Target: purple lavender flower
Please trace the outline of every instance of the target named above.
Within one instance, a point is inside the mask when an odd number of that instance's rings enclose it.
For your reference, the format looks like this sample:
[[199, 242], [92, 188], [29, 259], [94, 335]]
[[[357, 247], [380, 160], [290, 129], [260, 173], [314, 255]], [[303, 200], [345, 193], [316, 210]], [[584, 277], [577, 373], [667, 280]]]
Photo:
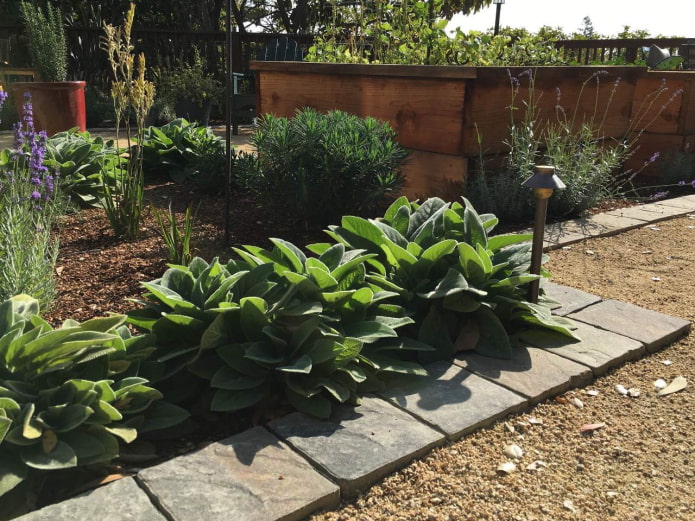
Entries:
[[650, 158], [649, 161], [651, 163], [653, 163], [659, 158], [660, 154], [657, 150]]
[[691, 182], [691, 185], [694, 189], [695, 187], [695, 180], [694, 178]]
[[657, 192], [651, 195], [650, 198], [652, 200], [656, 200], [661, 199], [667, 196], [670, 193], [667, 191], [660, 191], [662, 192]]
[[31, 192], [30, 199], [33, 200], [37, 200], [41, 199], [42, 196], [41, 193], [35, 190]]
[[682, 180], [678, 182], [678, 186], [685, 186], [686, 182], [685, 180]]

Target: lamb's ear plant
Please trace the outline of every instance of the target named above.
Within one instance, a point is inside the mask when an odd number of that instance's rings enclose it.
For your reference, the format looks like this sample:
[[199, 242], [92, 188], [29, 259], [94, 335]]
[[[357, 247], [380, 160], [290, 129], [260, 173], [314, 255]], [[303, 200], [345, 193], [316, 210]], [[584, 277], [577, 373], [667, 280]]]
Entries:
[[54, 329], [38, 315], [39, 306], [36, 300], [26, 295], [18, 295], [0, 304], [0, 498], [17, 497], [36, 492], [47, 473], [80, 467], [110, 464], [119, 454], [119, 442], [130, 443], [144, 430], [170, 426], [185, 418], [185, 412], [171, 405], [158, 410], [148, 422], [146, 416], [152, 405], [162, 397], [160, 392], [149, 386], [146, 379], [136, 376], [139, 363], [149, 355], [148, 339], [132, 337], [122, 325], [126, 317], [118, 316], [91, 319], [83, 323], [68, 319], [61, 327]]
[[260, 404], [267, 406], [286, 401], [299, 410], [320, 417], [329, 416], [333, 402], [357, 402], [360, 390], [380, 388], [380, 372], [423, 373], [419, 364], [401, 361], [394, 353], [399, 351], [431, 349], [418, 342], [399, 338], [395, 330], [412, 322], [402, 307], [388, 302], [394, 293], [367, 287], [365, 263], [374, 256], [346, 250], [341, 244], [329, 249], [319, 258], [308, 258], [294, 245], [280, 239], [272, 239], [273, 250], [250, 246], [236, 250], [240, 260], [230, 262], [225, 266], [216, 261], [209, 265], [200, 259], [194, 259], [189, 266], [172, 266], [160, 280], [146, 284], [145, 308], [130, 314], [130, 323], [157, 336], [156, 358], [166, 364], [167, 370], [159, 377], [170, 381], [172, 389], [181, 388], [176, 383], [192, 372], [210, 388], [209, 407], [216, 412], [230, 412]]
[[[57, 172], [61, 191], [74, 202], [83, 207], [103, 207], [104, 194], [103, 183], [110, 183], [114, 191], [115, 169], [119, 167], [118, 151], [113, 140], [104, 141], [102, 137], [98, 136], [92, 137], [89, 132], [80, 132], [77, 128], [68, 131], [58, 133], [46, 140], [46, 157], [43, 163], [51, 172]], [[101, 175], [106, 175], [105, 180]]]
[[[526, 300], [528, 284], [541, 276], [529, 273], [531, 235], [515, 234], [488, 236], [498, 221], [493, 214], [479, 215], [468, 202], [448, 204], [437, 198], [428, 199], [421, 205], [409, 202], [404, 196], [393, 203], [382, 218], [374, 220], [350, 216], [344, 217], [340, 226], [331, 226], [328, 232], [339, 244], [375, 255], [369, 262], [373, 270], [365, 277], [371, 286], [398, 294], [397, 303], [405, 308], [416, 322], [408, 331], [414, 338], [437, 349], [437, 353], [424, 353], [423, 360], [449, 357], [459, 351], [474, 349], [481, 354], [505, 358], [510, 357], [515, 335], [528, 329], [547, 328], [572, 338], [571, 323], [566, 319], [552, 316], [546, 300], [534, 305]], [[328, 243], [309, 246], [316, 254], [328, 251]]]

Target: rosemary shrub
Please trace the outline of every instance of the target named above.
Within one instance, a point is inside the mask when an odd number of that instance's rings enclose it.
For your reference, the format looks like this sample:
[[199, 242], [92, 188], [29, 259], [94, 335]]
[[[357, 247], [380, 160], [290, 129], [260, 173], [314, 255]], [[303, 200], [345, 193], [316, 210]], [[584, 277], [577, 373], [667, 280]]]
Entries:
[[68, 51], [60, 8], [52, 6], [50, 2], [46, 4], [45, 12], [40, 6], [32, 2], [22, 1], [20, 7], [25, 27], [28, 46], [34, 67], [38, 76], [42, 81], [51, 82], [65, 81], [67, 77], [67, 61]]

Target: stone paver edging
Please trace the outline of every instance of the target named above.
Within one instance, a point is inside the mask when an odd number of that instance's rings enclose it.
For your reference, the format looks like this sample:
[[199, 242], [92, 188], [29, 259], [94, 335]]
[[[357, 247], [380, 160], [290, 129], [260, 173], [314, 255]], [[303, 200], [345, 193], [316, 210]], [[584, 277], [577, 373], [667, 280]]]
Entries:
[[[539, 334], [526, 337], [527, 346], [515, 349], [512, 360], [497, 360], [470, 354], [428, 366], [430, 376], [401, 382], [376, 396], [364, 397], [361, 407], [339, 408], [329, 422], [294, 413], [215, 443], [193, 453], [181, 456], [80, 496], [17, 518], [21, 521], [188, 521], [195, 518], [201, 521], [297, 521], [318, 510], [335, 507], [342, 497], [349, 497], [440, 444], [453, 440], [540, 400], [591, 382], [593, 378], [616, 366], [662, 348], [688, 332], [691, 324], [684, 320], [548, 282], [544, 290], [561, 303], [553, 312], [576, 321], [581, 342], [570, 343], [551, 334]], [[549, 225], [548, 246], [553, 248], [590, 237], [609, 234], [695, 211], [695, 195], [680, 198], [602, 214], [585, 220]]]

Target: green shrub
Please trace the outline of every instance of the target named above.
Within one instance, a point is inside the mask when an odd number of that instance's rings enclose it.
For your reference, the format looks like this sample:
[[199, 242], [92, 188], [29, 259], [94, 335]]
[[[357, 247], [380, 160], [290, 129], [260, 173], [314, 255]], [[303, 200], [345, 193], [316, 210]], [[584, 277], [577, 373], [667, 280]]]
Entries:
[[145, 131], [141, 145], [143, 150], [142, 154], [143, 168], [147, 175], [168, 175], [174, 182], [181, 183], [188, 179], [205, 178], [201, 183], [209, 182], [208, 177], [218, 181], [224, 173], [225, 148], [224, 141], [215, 135], [209, 127], [202, 127], [194, 122], [189, 122], [185, 119], [179, 118], [161, 127], [148, 127]]
[[25, 295], [19, 295], [0, 304], [0, 496], [3, 500], [4, 509], [14, 502], [24, 503], [24, 495], [36, 493], [47, 473], [78, 467], [109, 464], [119, 455], [119, 442], [131, 443], [140, 432], [168, 427], [185, 419], [184, 411], [172, 405], [153, 406], [162, 396], [160, 392], [149, 386], [147, 380], [137, 376], [137, 366], [151, 351], [146, 337], [131, 337], [127, 328], [122, 327], [125, 317], [96, 318], [81, 324], [69, 319], [59, 329], [54, 329], [38, 315], [38, 301]]
[[[392, 301], [404, 307], [415, 322], [408, 333], [418, 340], [436, 348], [436, 353], [425, 353], [424, 359], [447, 358], [461, 350], [474, 349], [482, 355], [510, 358], [514, 338], [536, 328], [544, 328], [572, 338], [570, 321], [550, 315], [549, 301], [542, 298], [538, 305], [527, 301], [528, 284], [541, 276], [529, 274], [531, 252], [530, 235], [511, 234], [488, 237], [498, 220], [493, 214], [478, 215], [469, 202], [448, 204], [437, 198], [430, 198], [420, 205], [401, 197], [392, 204], [383, 218], [372, 220], [351, 216], [344, 217], [340, 226], [329, 226], [329, 235], [347, 248], [373, 255], [369, 262], [371, 269], [366, 278], [370, 286], [398, 294]], [[330, 243], [309, 245], [310, 250], [317, 254], [328, 251]]]
[[172, 70], [160, 70], [156, 84], [159, 99], [163, 102], [172, 107], [176, 106], [179, 101], [184, 100], [190, 101], [201, 105], [207, 102], [211, 101], [215, 104], [223, 106], [223, 100], [224, 88], [221, 82], [208, 73], [202, 56], [196, 50], [192, 63], [179, 62]]
[[323, 114], [307, 107], [299, 112], [292, 119], [266, 115], [251, 140], [256, 149], [258, 160], [246, 166], [255, 166], [256, 170], [246, 178], [247, 187], [260, 199], [286, 215], [301, 216], [307, 225], [324, 225], [349, 212], [364, 212], [380, 205], [390, 196], [397, 192], [405, 181], [399, 170], [408, 153], [396, 143], [396, 135], [389, 125], [370, 117], [363, 119], [338, 110]]

